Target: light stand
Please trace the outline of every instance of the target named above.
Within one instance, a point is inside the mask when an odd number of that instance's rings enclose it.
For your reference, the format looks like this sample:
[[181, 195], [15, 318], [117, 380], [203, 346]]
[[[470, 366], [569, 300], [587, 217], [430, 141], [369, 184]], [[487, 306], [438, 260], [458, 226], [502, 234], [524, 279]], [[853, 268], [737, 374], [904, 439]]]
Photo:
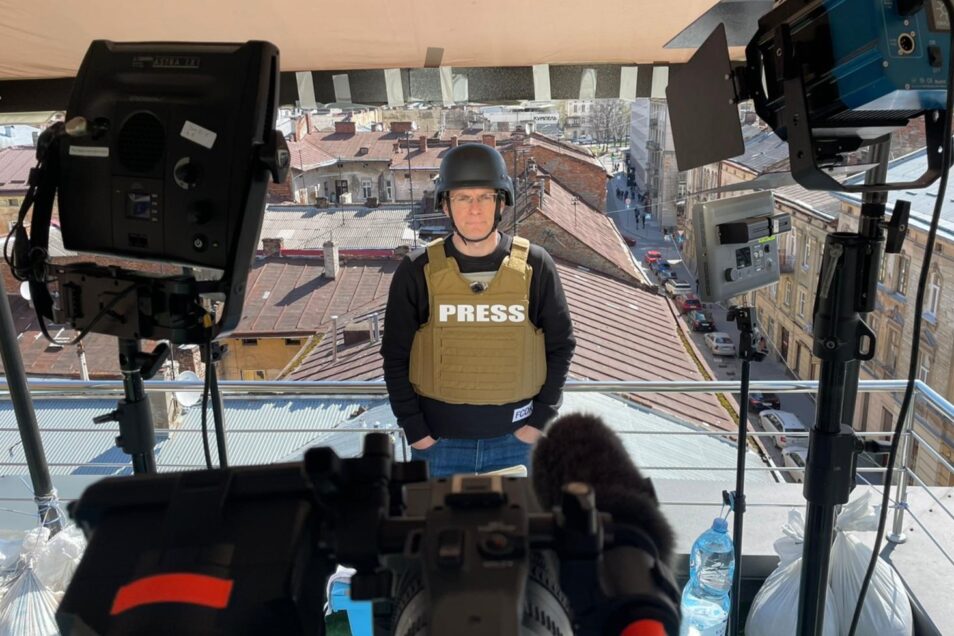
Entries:
[[[882, 253], [898, 253], [904, 240], [910, 203], [897, 200], [890, 224], [884, 224], [885, 203], [883, 193], [872, 193], [865, 196], [857, 233], [837, 232], [827, 236], [813, 314], [814, 337], [813, 354], [821, 360], [815, 423], [811, 430], [803, 493], [807, 502], [797, 633], [804, 635], [822, 635], [836, 506], [846, 503], [855, 482], [857, 454], [864, 448], [851, 427], [858, 381], [858, 363], [874, 357], [875, 335], [863, 320], [863, 315], [873, 310]], [[887, 172], [887, 142], [881, 142], [874, 152], [879, 165], [874, 171]], [[868, 179], [880, 178], [869, 173]]]
[[94, 422], [98, 424], [114, 421], [119, 423], [120, 434], [116, 439], [117, 446], [130, 456], [135, 474], [140, 474], [157, 472], [154, 454], [155, 436], [150, 407], [144, 388], [143, 380], [152, 378], [169, 357], [170, 349], [166, 343], [162, 343], [151, 353], [146, 353], [141, 350], [139, 341], [132, 339], [119, 339], [119, 357], [122, 374], [125, 398], [119, 401], [116, 410], [104, 415], [95, 417]]

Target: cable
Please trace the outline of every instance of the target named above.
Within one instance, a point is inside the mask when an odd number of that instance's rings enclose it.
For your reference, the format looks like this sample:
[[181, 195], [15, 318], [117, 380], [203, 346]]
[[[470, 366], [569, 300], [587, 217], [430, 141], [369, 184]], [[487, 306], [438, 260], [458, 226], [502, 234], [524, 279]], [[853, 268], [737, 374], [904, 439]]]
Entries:
[[205, 380], [203, 392], [201, 423], [202, 437], [204, 454], [207, 468], [211, 470], [213, 468], [212, 464], [208, 434], [207, 417], [208, 403], [211, 381], [211, 375], [208, 366], [212, 364], [211, 353], [211, 339], [204, 344], [206, 361]]
[[[936, 236], [946, 191], [951, 161], [952, 112], [954, 108], [954, 30], [950, 34], [950, 48], [948, 62], [947, 90], [941, 151], [942, 171], [935, 206], [925, 247], [915, 302], [915, 314], [907, 383], [892, 440], [886, 468], [884, 489], [877, 531], [872, 553], [855, 608], [848, 636], [854, 636], [860, 617], [871, 578], [878, 561], [890, 502], [890, 490], [900, 438], [911, 403], [918, 370], [918, 355], [922, 322], [923, 303]], [[948, 15], [954, 16], [954, 1], [943, 0]]]

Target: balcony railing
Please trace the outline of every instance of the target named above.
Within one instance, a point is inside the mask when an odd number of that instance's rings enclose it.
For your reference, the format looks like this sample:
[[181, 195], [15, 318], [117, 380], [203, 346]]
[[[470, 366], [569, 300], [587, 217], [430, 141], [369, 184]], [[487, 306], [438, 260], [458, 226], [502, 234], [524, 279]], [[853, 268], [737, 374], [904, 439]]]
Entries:
[[[951, 502], [954, 488], [937, 487], [925, 482], [910, 465], [915, 441], [920, 455], [927, 454], [952, 476], [954, 467], [915, 426], [914, 412], [929, 413], [946, 421], [954, 421], [954, 406], [921, 381], [916, 382], [915, 405], [904, 426], [894, 475], [890, 517], [886, 537], [896, 544], [890, 558], [914, 598], [923, 624], [954, 625], [954, 608], [947, 596], [954, 574], [954, 513]], [[666, 480], [656, 484], [660, 500], [674, 526], [700, 528], [717, 513], [720, 489], [734, 485], [734, 468], [705, 465], [705, 457], [684, 468], [640, 463], [641, 470], [684, 471], [688, 480], [701, 472], [725, 474], [724, 482]], [[224, 397], [251, 397], [268, 402], [297, 397], [345, 397], [372, 396], [383, 401], [387, 398], [384, 382], [260, 382], [223, 381], [218, 384]], [[771, 542], [789, 509], [803, 504], [800, 485], [779, 483], [747, 486], [749, 513], [758, 520], [746, 523], [748, 528], [764, 528], [756, 533], [746, 532], [744, 547], [747, 555], [760, 550], [771, 557]], [[635, 382], [569, 381], [566, 392], [611, 394], [670, 393], [738, 393], [738, 382], [639, 381]], [[92, 381], [30, 380], [30, 389], [35, 401], [47, 398], [97, 399], [121, 397], [124, 392], [120, 381]], [[389, 432], [395, 441], [399, 460], [411, 456], [401, 430], [395, 427], [323, 427], [314, 425], [276, 430], [266, 420], [254, 428], [230, 429], [226, 418], [227, 435], [266, 433], [270, 435], [340, 433], [359, 436], [372, 432]], [[813, 393], [818, 390], [816, 381], [752, 381], [751, 392]], [[736, 435], [731, 431], [687, 427], [685, 431], [617, 431], [624, 436], [703, 436], [733, 440]], [[771, 475], [781, 482], [803, 474], [805, 468], [770, 464], [745, 470]], [[870, 488], [880, 501], [882, 467], [859, 468], [859, 489]], [[145, 384], [147, 393], [202, 390], [202, 383], [151, 381]], [[906, 385], [901, 380], [860, 381], [859, 392], [901, 393]], [[78, 464], [50, 463], [51, 468], [129, 468], [119, 455], [113, 463]], [[759, 558], [744, 567], [748, 577], [764, 578], [775, 565]], [[88, 427], [51, 428], [40, 425], [42, 433], [69, 432], [103, 433], [111, 428], [92, 424]], [[0, 463], [5, 475], [26, 475], [27, 465], [11, 459]], [[33, 499], [25, 494], [22, 498], [3, 498], [2, 506], [33, 504]], [[203, 469], [205, 465], [188, 463], [162, 465], [163, 470]], [[750, 430], [749, 437], [767, 441], [781, 433]], [[679, 534], [678, 552], [684, 554], [694, 533]], [[890, 438], [890, 432], [859, 432], [859, 438]], [[168, 435], [199, 435], [199, 430], [174, 428]], [[788, 438], [807, 438], [808, 434], [787, 434]], [[9, 392], [0, 390], [0, 399], [9, 399]], [[18, 429], [5, 427], [0, 432], [8, 434]]]

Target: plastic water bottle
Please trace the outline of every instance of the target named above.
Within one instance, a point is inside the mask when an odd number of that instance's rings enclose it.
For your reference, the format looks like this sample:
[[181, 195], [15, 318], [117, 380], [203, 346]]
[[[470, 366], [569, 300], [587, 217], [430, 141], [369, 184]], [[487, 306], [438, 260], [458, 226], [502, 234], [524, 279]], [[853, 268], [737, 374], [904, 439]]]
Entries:
[[680, 632], [681, 636], [723, 636], [726, 631], [730, 606], [729, 598], [735, 565], [734, 546], [728, 531], [727, 521], [722, 518], [715, 518], [711, 527], [694, 542], [690, 555], [690, 578], [683, 592], [681, 603], [682, 620]]

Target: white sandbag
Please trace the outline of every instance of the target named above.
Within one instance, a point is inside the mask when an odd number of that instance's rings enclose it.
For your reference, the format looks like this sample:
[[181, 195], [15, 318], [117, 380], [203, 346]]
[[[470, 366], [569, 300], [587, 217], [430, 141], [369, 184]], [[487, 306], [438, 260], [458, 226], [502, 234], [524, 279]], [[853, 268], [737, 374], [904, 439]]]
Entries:
[[81, 530], [74, 524], [70, 524], [55, 535], [38, 550], [35, 556], [33, 565], [36, 575], [40, 582], [57, 595], [61, 595], [66, 589], [80, 561], [86, 546], [86, 540]]
[[[859, 531], [877, 531], [878, 509], [868, 505], [871, 491], [867, 491], [853, 502], [846, 504], [838, 518], [836, 536], [833, 547], [830, 567], [832, 596], [842, 610], [840, 617], [840, 634], [848, 634], [863, 579], [869, 564], [872, 548], [853, 533]], [[881, 636], [910, 636], [913, 632], [913, 617], [909, 599], [899, 575], [885, 560], [879, 558], [868, 588], [856, 634], [877, 634]]]
[[[753, 601], [745, 625], [745, 636], [795, 636], [797, 627], [800, 580], [802, 567], [802, 559], [798, 558], [788, 564], [779, 566], [766, 580]], [[823, 632], [823, 636], [838, 636], [838, 611], [830, 590], [825, 603], [826, 612]]]
[[4, 636], [58, 636], [59, 632], [55, 620], [55, 614], [58, 604], [55, 597], [37, 578], [32, 567], [27, 566], [17, 576], [0, 603], [0, 633]]

